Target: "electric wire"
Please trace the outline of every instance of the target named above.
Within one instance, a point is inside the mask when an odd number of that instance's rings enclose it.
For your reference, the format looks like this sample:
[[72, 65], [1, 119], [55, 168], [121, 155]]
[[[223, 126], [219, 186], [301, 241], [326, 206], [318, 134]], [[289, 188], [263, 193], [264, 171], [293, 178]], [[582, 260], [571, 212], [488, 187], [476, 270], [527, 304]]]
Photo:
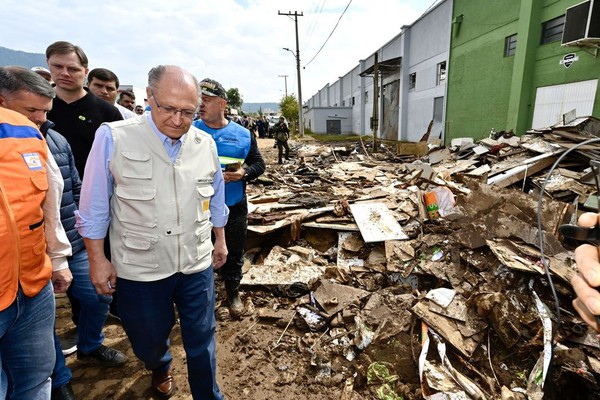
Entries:
[[585, 145], [596, 143], [600, 143], [600, 138], [596, 138], [587, 140], [576, 145], [564, 152], [554, 163], [550, 169], [542, 187], [538, 200], [537, 218], [538, 228], [538, 235], [540, 254], [545, 273], [549, 283], [555, 304], [557, 321], [555, 330], [553, 328], [553, 334], [552, 341], [554, 341], [555, 332], [559, 327], [561, 323], [561, 316], [559, 300], [555, 288], [550, 272], [549, 266], [544, 254], [544, 243], [542, 225], [542, 205], [545, 189], [555, 169], [564, 158], [573, 151]]
[[425, 15], [428, 12], [441, 0], [434, 0], [434, 2], [423, 12], [421, 16]]
[[[304, 53], [309, 46], [312, 37], [318, 25], [319, 19], [325, 6], [326, 0], [323, 0], [320, 7], [318, 12], [315, 17], [311, 19], [311, 22], [305, 32], [306, 38], [307, 39], [303, 40], [302, 53]], [[314, 11], [316, 11], [318, 7], [318, 3], [315, 3]], [[312, 12], [311, 15], [315, 15], [315, 12]]]
[[309, 62], [304, 65], [304, 68], [310, 64], [319, 54], [325, 46], [335, 31], [339, 24], [339, 23], [349, 7], [352, 2], [352, 0], [350, 0], [344, 10], [341, 14], [336, 24], [331, 32], [321, 47]]

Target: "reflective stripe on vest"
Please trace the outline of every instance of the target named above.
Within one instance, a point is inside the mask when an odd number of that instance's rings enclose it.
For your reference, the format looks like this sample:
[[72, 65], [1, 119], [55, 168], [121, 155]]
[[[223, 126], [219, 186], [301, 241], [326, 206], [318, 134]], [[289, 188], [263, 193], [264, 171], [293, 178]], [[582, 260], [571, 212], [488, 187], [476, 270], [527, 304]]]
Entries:
[[4, 271], [0, 276], [0, 312], [14, 302], [19, 285], [27, 297], [34, 297], [47, 284], [52, 272], [50, 260], [46, 253], [46, 244], [44, 231], [42, 206], [48, 187], [48, 180], [46, 168], [47, 156], [47, 146], [41, 134], [31, 122], [21, 115], [6, 109], [0, 108], [0, 172], [0, 260]]
[[[251, 142], [250, 132], [241, 126], [231, 121], [224, 128], [218, 129], [214, 129], [207, 126], [202, 120], [194, 122], [194, 126], [210, 134], [215, 141], [222, 170], [224, 171], [227, 165], [239, 162], [243, 164], [250, 150]], [[243, 179], [235, 182], [230, 182], [225, 184], [225, 201], [227, 206], [232, 206], [242, 201], [244, 197], [244, 184]]]

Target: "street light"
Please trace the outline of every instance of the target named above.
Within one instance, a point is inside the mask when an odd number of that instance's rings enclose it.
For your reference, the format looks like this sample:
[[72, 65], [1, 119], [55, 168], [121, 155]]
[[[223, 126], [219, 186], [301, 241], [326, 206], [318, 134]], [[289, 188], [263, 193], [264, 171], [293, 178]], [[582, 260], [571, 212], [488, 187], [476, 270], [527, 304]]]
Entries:
[[[300, 61], [298, 45], [298, 36], [296, 31], [296, 41], [297, 49], [296, 53], [287, 47], [282, 49], [292, 53], [296, 59], [297, 72], [298, 90], [298, 100], [299, 122], [299, 133], [302, 138], [304, 136], [303, 115], [302, 101], [301, 82], [301, 78]], [[296, 27], [297, 30], [297, 24]]]

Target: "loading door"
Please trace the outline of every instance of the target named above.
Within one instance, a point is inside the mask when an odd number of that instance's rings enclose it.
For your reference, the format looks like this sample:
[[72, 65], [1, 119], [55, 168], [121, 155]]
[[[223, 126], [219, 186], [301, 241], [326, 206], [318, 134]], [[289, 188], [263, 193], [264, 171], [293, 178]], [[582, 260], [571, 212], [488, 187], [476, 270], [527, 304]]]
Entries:
[[341, 121], [339, 120], [326, 120], [326, 130], [327, 134], [341, 134]]
[[598, 79], [565, 84], [537, 88], [536, 97], [532, 125], [533, 130], [548, 127], [562, 122], [562, 116], [563, 114], [575, 109], [577, 117], [588, 116], [592, 115], [595, 96], [597, 89]]

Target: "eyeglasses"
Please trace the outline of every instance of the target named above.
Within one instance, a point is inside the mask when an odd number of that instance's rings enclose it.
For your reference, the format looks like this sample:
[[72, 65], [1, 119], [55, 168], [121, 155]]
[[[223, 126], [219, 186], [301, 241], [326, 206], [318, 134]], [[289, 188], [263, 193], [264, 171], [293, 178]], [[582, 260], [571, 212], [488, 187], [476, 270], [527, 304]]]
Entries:
[[161, 106], [158, 101], [152, 89], [150, 89], [151, 94], [156, 104], [157, 108], [161, 110], [167, 114], [171, 116], [175, 116], [179, 113], [181, 113], [182, 118], [190, 119], [194, 119], [197, 114], [197, 110], [183, 109], [178, 109], [173, 107], [167, 106]]

